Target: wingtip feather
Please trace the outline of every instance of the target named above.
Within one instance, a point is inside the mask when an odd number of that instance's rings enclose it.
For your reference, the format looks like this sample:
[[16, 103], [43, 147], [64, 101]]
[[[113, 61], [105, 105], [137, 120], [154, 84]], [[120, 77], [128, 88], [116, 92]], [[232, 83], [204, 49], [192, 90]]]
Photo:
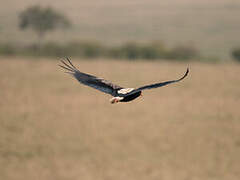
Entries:
[[188, 67], [185, 73], [182, 78], [181, 78], [175, 81], [177, 81], [177, 82], [182, 80], [188, 75], [189, 71], [189, 67]]
[[71, 72], [74, 72], [74, 70], [59, 64], [57, 65], [60, 66], [62, 68]]
[[186, 77], [188, 75], [189, 71], [189, 67], [188, 67], [186, 72], [185, 75]]

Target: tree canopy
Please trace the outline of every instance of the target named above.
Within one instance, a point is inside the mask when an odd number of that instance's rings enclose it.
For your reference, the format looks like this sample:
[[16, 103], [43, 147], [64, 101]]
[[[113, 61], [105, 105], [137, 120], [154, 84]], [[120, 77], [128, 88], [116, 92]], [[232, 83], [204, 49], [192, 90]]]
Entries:
[[51, 31], [57, 28], [65, 27], [69, 27], [71, 24], [69, 20], [63, 15], [59, 13], [50, 7], [44, 8], [40, 6], [36, 5], [37, 6], [32, 6], [28, 8], [22, 12], [21, 13], [19, 17], [20, 19], [19, 27], [24, 30], [24, 29], [29, 28], [33, 29], [38, 35], [40, 39], [41, 38], [45, 35], [46, 32]]

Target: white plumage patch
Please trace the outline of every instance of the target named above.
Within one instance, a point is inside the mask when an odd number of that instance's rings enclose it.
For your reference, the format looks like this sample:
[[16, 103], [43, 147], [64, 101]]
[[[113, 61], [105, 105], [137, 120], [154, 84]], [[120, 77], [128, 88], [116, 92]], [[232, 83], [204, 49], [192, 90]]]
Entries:
[[118, 90], [118, 94], [125, 94], [129, 93], [135, 89], [133, 88], [126, 88]]

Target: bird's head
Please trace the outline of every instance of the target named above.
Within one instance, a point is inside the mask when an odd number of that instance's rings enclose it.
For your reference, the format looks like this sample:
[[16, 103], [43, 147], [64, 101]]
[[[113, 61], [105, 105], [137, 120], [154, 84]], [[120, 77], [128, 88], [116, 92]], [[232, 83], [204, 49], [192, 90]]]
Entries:
[[110, 103], [113, 104], [120, 102], [121, 99], [122, 101], [123, 97], [114, 97], [110, 99]]

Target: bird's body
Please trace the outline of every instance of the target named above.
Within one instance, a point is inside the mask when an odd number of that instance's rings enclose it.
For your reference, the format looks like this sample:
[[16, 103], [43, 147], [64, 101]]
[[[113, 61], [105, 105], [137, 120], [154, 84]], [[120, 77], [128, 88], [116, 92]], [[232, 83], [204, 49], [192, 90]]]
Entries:
[[162, 82], [149, 85], [143, 86], [139, 88], [124, 88], [114, 84], [102, 78], [99, 78], [95, 76], [88, 74], [80, 72], [71, 62], [67, 57], [67, 61], [60, 61], [64, 64], [59, 66], [69, 71], [65, 72], [68, 73], [74, 76], [79, 82], [83, 84], [91, 87], [113, 96], [114, 97], [109, 100], [112, 104], [120, 102], [128, 102], [133, 100], [137, 98], [142, 95], [142, 91], [148, 89], [156, 88], [167, 85], [168, 84], [178, 82], [185, 78], [189, 72], [188, 68], [187, 70], [183, 77], [177, 80]]

